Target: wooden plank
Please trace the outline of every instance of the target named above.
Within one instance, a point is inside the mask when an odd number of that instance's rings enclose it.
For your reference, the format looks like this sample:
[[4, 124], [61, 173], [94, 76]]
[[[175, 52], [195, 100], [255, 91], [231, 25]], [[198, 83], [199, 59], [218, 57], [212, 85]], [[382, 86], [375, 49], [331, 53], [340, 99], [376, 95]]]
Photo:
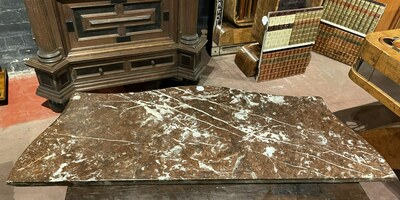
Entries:
[[390, 24], [390, 29], [400, 29], [400, 9], [398, 9], [396, 16], [394, 17], [394, 21], [393, 19], [391, 26]]
[[[375, 31], [382, 31], [390, 29], [396, 28], [396, 27], [391, 27], [392, 22], [396, 20], [396, 13], [399, 11], [400, 7], [400, 1], [396, 0], [376, 0], [379, 2], [386, 4], [386, 8], [384, 13]], [[400, 27], [397, 27], [398, 28], [400, 28]]]
[[260, 44], [262, 44], [264, 39], [265, 28], [262, 22], [262, 18], [266, 15], [267, 17], [269, 12], [278, 10], [279, 2], [279, 0], [260, 0], [262, 1], [258, 1], [258, 3], [251, 32], [256, 41]]
[[239, 199], [286, 199], [290, 200], [303, 199], [350, 199], [365, 200], [369, 199], [359, 183], [353, 183], [351, 184], [247, 184], [241, 185], [233, 184], [211, 185], [148, 185], [126, 186], [102, 186], [80, 187], [69, 187], [66, 196], [66, 200], [85, 200], [120, 199], [218, 199], [222, 200]]
[[256, 44], [252, 44], [244, 46], [238, 51], [235, 57], [235, 62], [236, 64], [239, 68], [247, 77], [251, 77], [256, 75], [257, 73], [257, 68], [258, 66], [261, 49], [257, 42]]
[[398, 35], [400, 29], [395, 29], [397, 30], [392, 30], [372, 33], [367, 35], [360, 52], [361, 58], [369, 64], [373, 66], [386, 76], [395, 82], [400, 84], [400, 53], [395, 50], [390, 46], [384, 43], [381, 39], [384, 38], [392, 38]]
[[349, 73], [349, 75], [350, 79], [377, 99], [388, 108], [395, 113], [400, 116], [400, 103], [387, 94], [382, 90], [370, 82], [359, 74], [358, 74], [354, 68], [352, 68]]
[[219, 46], [225, 46], [243, 44], [255, 42], [254, 38], [252, 36], [251, 31], [251, 27], [236, 27], [229, 23], [223, 23], [223, 25], [221, 26], [217, 26], [216, 29], [216, 35], [219, 36], [219, 40], [215, 42], [217, 42]]
[[7, 97], [7, 73], [4, 69], [3, 71], [0, 67], [0, 105], [6, 101]]
[[400, 169], [400, 124], [380, 128], [364, 131], [359, 134], [372, 145], [385, 159], [393, 169]]

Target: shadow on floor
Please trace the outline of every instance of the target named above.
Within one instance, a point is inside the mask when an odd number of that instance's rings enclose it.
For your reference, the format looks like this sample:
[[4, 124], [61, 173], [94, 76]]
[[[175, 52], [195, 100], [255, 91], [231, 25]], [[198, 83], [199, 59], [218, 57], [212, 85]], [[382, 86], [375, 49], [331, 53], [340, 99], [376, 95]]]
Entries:
[[344, 123], [352, 129], [357, 132], [368, 130], [400, 122], [400, 117], [395, 114], [383, 105], [378, 102], [373, 103], [338, 111], [333, 114]]
[[11, 162], [0, 163], [0, 199], [3, 200], [14, 200], [14, 192], [13, 187], [6, 185], [6, 181], [8, 177], [8, 174], [11, 170], [13, 166], [13, 162], [9, 161]]

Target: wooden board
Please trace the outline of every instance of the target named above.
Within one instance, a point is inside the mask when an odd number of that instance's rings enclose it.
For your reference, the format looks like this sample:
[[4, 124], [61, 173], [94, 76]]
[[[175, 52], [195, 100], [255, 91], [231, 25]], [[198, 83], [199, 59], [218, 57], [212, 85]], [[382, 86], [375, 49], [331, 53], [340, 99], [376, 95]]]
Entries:
[[390, 29], [400, 29], [400, 9], [398, 9], [397, 13], [394, 19], [391, 24]]
[[254, 13], [251, 12], [250, 8], [247, 13], [241, 13], [244, 12], [249, 7], [254, 7], [249, 4], [257, 3], [257, 0], [224, 0], [224, 17], [230, 21], [238, 26], [243, 27], [251, 27], [254, 17]]
[[279, 2], [279, 0], [259, 0], [258, 3], [254, 20], [252, 28], [252, 32], [251, 32], [256, 41], [260, 44], [262, 44], [263, 43], [265, 28], [262, 22], [262, 18], [266, 15], [267, 17], [269, 12], [278, 10]]
[[69, 187], [66, 196], [66, 200], [85, 200], [120, 199], [219, 199], [223, 200], [240, 199], [285, 199], [289, 200], [306, 199], [350, 199], [365, 200], [369, 199], [362, 187], [357, 183], [353, 183], [347, 184], [342, 184], [247, 184], [241, 185], [233, 184], [211, 185], [148, 185], [126, 186], [103, 186], [81, 187]]
[[217, 26], [215, 30], [215, 42], [220, 46], [240, 45], [243, 44], [255, 42], [254, 38], [252, 36], [251, 31], [251, 27], [236, 27], [228, 22], [224, 22], [221, 26]]
[[239, 68], [247, 77], [251, 77], [256, 75], [257, 73], [257, 68], [258, 66], [261, 49], [257, 42], [254, 44], [250, 44], [242, 47], [237, 53], [235, 57], [235, 62], [236, 64]]
[[[398, 20], [399, 16], [395, 15], [399, 12], [400, 6], [400, 1], [396, 0], [376, 0], [379, 2], [383, 3], [387, 5], [384, 13], [375, 31], [382, 31], [390, 29], [397, 28], [391, 26], [392, 23]], [[399, 28], [400, 28], [400, 27], [396, 27]]]
[[400, 124], [397, 125], [386, 127], [369, 130], [360, 133], [362, 137], [370, 143], [386, 160], [393, 169], [400, 169]]
[[387, 94], [382, 90], [370, 82], [358, 73], [356, 71], [353, 66], [350, 71], [349, 74], [350, 79], [370, 94], [377, 99], [389, 109], [393, 112], [399, 116], [400, 116], [400, 103], [398, 102], [393, 98]]
[[389, 38], [399, 36], [400, 29], [395, 29], [397, 30], [392, 30], [372, 33], [367, 35], [362, 47], [360, 51], [361, 57], [362, 59], [377, 69], [382, 73], [395, 82], [400, 84], [400, 53], [395, 50], [390, 46], [386, 45], [385, 43], [381, 42], [381, 39], [386, 37]]
[[7, 98], [7, 74], [5, 70], [1, 70], [0, 68], [0, 105], [1, 103], [1, 102], [6, 100]]

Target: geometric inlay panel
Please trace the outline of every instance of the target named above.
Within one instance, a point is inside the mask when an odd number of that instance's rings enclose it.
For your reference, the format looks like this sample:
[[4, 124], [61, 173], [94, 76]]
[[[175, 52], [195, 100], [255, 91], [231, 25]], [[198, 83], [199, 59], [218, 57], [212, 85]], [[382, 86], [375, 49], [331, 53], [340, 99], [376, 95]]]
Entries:
[[90, 6], [86, 7], [72, 8], [76, 25], [76, 31], [79, 38], [112, 35], [115, 37], [130, 35], [135, 32], [153, 30], [161, 28], [161, 1], [149, 2], [133, 3]]

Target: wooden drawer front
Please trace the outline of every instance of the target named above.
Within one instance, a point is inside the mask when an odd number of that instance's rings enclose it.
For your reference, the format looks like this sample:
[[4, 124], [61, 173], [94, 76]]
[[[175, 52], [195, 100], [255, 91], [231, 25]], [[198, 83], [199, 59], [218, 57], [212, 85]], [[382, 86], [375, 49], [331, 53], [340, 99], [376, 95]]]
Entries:
[[85, 1], [78, 3], [61, 3], [60, 9], [63, 13], [64, 23], [67, 36], [70, 42], [70, 48], [75, 49], [73, 48], [111, 44], [160, 38], [173, 38], [173, 34], [175, 25], [170, 18], [174, 20], [176, 13], [173, 6], [175, 3], [171, 0], [129, 0], [125, 1]]
[[136, 59], [131, 62], [131, 66], [133, 70], [137, 69], [148, 68], [161, 67], [166, 66], [170, 66], [175, 64], [175, 57], [177, 56], [173, 55], [166, 55], [162, 56], [155, 57], [140, 59]]
[[125, 71], [124, 68], [123, 63], [113, 63], [111, 64], [97, 65], [91, 66], [79, 67], [75, 67], [74, 70], [75, 77], [78, 79], [80, 78], [95, 77], [100, 76], [113, 74], [126, 72]]

